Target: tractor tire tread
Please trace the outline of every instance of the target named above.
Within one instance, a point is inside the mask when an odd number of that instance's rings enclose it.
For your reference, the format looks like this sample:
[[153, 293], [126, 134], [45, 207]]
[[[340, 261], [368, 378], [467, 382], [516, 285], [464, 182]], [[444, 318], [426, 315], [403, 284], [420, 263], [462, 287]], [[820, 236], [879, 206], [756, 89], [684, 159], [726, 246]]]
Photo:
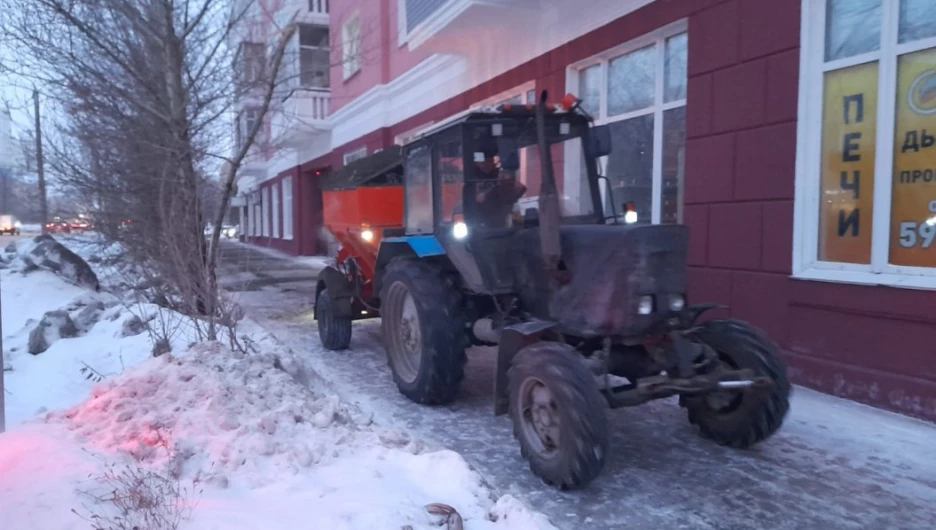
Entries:
[[336, 351], [346, 350], [350, 345], [352, 330], [352, 317], [335, 315], [332, 311], [331, 297], [327, 289], [322, 289], [316, 300], [315, 311], [319, 322], [318, 326], [320, 339], [323, 345], [327, 350]]
[[[584, 488], [602, 472], [608, 454], [609, 432], [606, 413], [608, 406], [589, 370], [577, 352], [565, 345], [555, 342], [540, 342], [524, 348], [517, 353], [508, 372], [510, 407], [514, 437], [520, 442], [521, 454], [529, 464], [531, 471], [542, 479], [545, 484], [564, 490], [572, 490]], [[539, 458], [525, 442], [522, 432], [519, 404], [520, 386], [525, 378], [533, 376], [548, 386], [556, 400], [563, 403], [556, 408], [572, 412], [562, 414], [562, 438], [560, 450], [565, 449], [558, 465], [549, 465], [550, 461]]]
[[[396, 258], [387, 265], [382, 289], [388, 289], [396, 275], [404, 277], [418, 307], [425, 307], [426, 311], [420, 311], [420, 326], [424, 331], [423, 344], [431, 353], [425, 371], [422, 365], [427, 360], [424, 355], [416, 381], [412, 384], [400, 383], [393, 365], [392, 357], [388, 355], [388, 362], [401, 393], [414, 402], [426, 405], [443, 405], [455, 400], [459, 392], [467, 359], [466, 351], [470, 341], [465, 325], [464, 304], [463, 296], [456, 284], [454, 275], [445, 271], [439, 266], [430, 262], [409, 258]], [[389, 325], [389, 320], [381, 318], [381, 327]], [[382, 335], [387, 336], [386, 330], [382, 330]], [[385, 299], [385, 291], [380, 298]]]
[[743, 321], [733, 319], [712, 320], [701, 325], [696, 333], [696, 338], [722, 354], [730, 357], [743, 368], [753, 369], [758, 377], [768, 376], [775, 385], [760, 407], [738, 416], [731, 421], [715, 412], [705, 404], [704, 398], [694, 398], [686, 400], [689, 422], [698, 427], [700, 435], [721, 445], [744, 450], [770, 437], [781, 427], [790, 407], [789, 398], [791, 390], [786, 368], [780, 356], [778, 346], [761, 330]]

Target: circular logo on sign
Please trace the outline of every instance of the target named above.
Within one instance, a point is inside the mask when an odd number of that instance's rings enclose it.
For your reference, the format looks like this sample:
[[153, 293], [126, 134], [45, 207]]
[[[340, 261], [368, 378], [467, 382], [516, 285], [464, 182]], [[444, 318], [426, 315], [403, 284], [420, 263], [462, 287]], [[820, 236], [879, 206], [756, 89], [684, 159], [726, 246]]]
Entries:
[[923, 115], [929, 115], [936, 114], [936, 70], [930, 70], [923, 73], [916, 78], [911, 85], [908, 96], [908, 102], [911, 109], [918, 114]]

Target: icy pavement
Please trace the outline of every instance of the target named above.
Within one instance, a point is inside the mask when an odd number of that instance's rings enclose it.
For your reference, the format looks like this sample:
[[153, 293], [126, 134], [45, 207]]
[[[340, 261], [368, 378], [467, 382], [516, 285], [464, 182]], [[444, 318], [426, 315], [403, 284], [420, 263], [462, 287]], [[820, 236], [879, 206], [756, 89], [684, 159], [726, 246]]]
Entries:
[[[356, 322], [350, 351], [329, 353], [321, 348], [312, 314], [315, 270], [306, 269], [306, 281], [275, 284], [237, 294], [250, 315], [293, 350], [312, 369], [328, 380], [342, 397], [375, 414], [376, 422], [408, 428], [416, 435], [461, 453], [501, 494], [509, 493], [550, 517], [552, 523], [563, 529], [661, 528], [730, 530], [737, 529], [855, 529], [888, 528], [931, 530], [936, 520], [936, 426], [796, 387], [791, 412], [782, 430], [773, 438], [753, 450], [738, 452], [697, 438], [681, 409], [672, 401], [660, 401], [636, 408], [609, 411], [612, 427], [612, 452], [603, 474], [583, 492], [563, 493], [544, 486], [528, 469], [513, 438], [509, 418], [492, 414], [493, 348], [471, 349], [461, 398], [447, 407], [425, 407], [410, 402], [398, 393], [390, 378], [377, 321]], [[266, 254], [261, 256], [242, 245], [225, 246], [229, 273], [243, 272], [244, 264], [262, 264], [265, 270], [293, 271], [291, 278], [301, 277], [302, 265]]]

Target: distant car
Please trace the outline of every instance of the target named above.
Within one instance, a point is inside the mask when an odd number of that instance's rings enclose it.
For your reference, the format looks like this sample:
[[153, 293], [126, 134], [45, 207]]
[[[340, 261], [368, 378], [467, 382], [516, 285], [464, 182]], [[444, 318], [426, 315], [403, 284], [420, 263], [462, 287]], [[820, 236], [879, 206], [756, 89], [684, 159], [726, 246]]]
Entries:
[[83, 219], [75, 219], [69, 222], [71, 231], [84, 232], [92, 229], [92, 225], [87, 221]]
[[[225, 238], [232, 239], [236, 238], [238, 234], [238, 228], [233, 225], [223, 225], [221, 228], [221, 236]], [[209, 225], [205, 227], [204, 232], [204, 237], [211, 237], [213, 233], [213, 227]]]
[[64, 221], [60, 220], [54, 220], [45, 224], [45, 228], [47, 233], [71, 233], [72, 229], [70, 224]]

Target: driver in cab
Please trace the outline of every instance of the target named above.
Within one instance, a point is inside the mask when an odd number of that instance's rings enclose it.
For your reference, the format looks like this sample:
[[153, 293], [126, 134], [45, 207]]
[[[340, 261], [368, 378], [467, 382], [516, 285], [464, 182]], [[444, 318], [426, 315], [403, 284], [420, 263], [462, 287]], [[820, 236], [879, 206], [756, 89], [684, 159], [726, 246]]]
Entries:
[[513, 172], [501, 171], [496, 154], [496, 149], [488, 148], [483, 153], [484, 158], [479, 160], [477, 156], [474, 166], [474, 177], [478, 183], [476, 198], [477, 210], [482, 224], [491, 227], [506, 227], [510, 225], [510, 221], [516, 202], [526, 193], [527, 187], [517, 181]]

